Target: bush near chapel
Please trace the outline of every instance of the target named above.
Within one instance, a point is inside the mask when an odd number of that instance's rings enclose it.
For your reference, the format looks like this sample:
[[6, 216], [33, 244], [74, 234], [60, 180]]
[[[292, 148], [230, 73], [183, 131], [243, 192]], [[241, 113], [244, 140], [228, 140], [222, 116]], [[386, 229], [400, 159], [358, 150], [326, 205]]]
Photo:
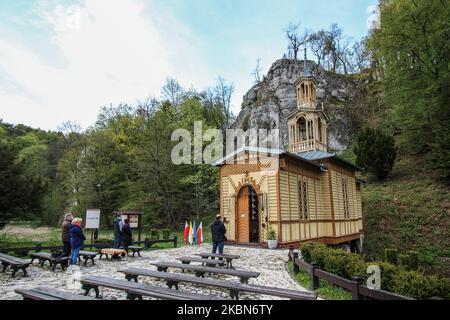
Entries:
[[366, 128], [358, 135], [356, 144], [353, 151], [356, 156], [356, 164], [361, 167], [367, 172], [380, 180], [385, 179], [392, 169], [396, 158], [397, 151], [395, 146], [395, 142], [393, 137], [384, 133], [381, 129]]
[[409, 262], [404, 261], [405, 267], [401, 265], [397, 266], [387, 262], [365, 262], [360, 255], [343, 251], [345, 250], [330, 248], [323, 244], [309, 243], [305, 243], [300, 247], [302, 258], [308, 263], [315, 263], [318, 268], [345, 278], [350, 279], [354, 276], [358, 276], [366, 279], [370, 276], [366, 272], [368, 266], [373, 265], [379, 266], [381, 271], [381, 289], [391, 292], [419, 299], [427, 299], [433, 297], [438, 297], [450, 299], [450, 279], [446, 278], [440, 278], [436, 276], [426, 276], [417, 271], [411, 270], [407, 270], [415, 267], [415, 260], [416, 254], [413, 252], [408, 252]]

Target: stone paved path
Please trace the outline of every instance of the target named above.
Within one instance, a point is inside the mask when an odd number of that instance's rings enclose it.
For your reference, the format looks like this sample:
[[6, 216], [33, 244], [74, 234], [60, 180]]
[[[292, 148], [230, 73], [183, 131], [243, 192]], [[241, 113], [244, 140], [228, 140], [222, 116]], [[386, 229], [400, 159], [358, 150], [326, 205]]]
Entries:
[[[231, 246], [226, 246], [226, 253], [241, 255], [240, 259], [233, 261], [233, 265], [236, 269], [240, 269], [260, 272], [260, 276], [255, 279], [250, 279], [249, 283], [306, 291], [306, 289], [300, 286], [289, 274], [286, 269], [288, 250], [269, 250], [265, 249]], [[157, 270], [148, 262], [167, 261], [179, 262], [176, 257], [196, 255], [196, 253], [207, 252], [211, 251], [211, 245], [205, 244], [200, 247], [185, 247], [161, 250], [141, 251], [142, 257], [128, 257], [121, 261], [96, 260], [96, 265], [80, 268], [82, 275], [96, 275], [124, 279], [124, 275], [116, 270], [130, 266]], [[0, 299], [22, 299], [13, 290], [17, 288], [28, 288], [41, 285], [66, 289], [68, 285], [67, 280], [71, 273], [67, 271], [63, 272], [59, 271], [53, 272], [47, 267], [29, 266], [29, 277], [21, 277], [20, 271], [13, 280], [9, 271], [4, 274], [0, 274]], [[180, 290], [229, 297], [228, 292], [188, 285], [180, 284]], [[125, 299], [125, 294], [121, 291], [99, 288], [104, 299], [120, 300]], [[241, 299], [282, 299], [280, 298], [255, 294], [241, 293]], [[140, 277], [140, 281], [159, 286], [165, 287], [165, 283], [159, 280], [154, 280], [150, 278]], [[239, 281], [237, 277], [223, 276], [214, 275], [215, 278], [224, 279], [232, 281]], [[181, 272], [175, 269], [169, 269], [169, 272]], [[81, 294], [81, 289], [74, 289]]]

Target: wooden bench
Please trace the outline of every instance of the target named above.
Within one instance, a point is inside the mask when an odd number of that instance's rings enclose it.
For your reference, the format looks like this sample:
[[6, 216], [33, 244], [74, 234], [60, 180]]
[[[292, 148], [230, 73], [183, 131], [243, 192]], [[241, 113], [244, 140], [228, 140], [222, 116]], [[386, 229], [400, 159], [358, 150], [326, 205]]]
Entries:
[[93, 266], [95, 263], [94, 258], [96, 257], [98, 253], [90, 251], [85, 251], [81, 250], [80, 252], [79, 250], [78, 261], [81, 261], [81, 258], [79, 257], [82, 257], [84, 261], [84, 266], [86, 266], [88, 260], [91, 260]]
[[204, 259], [210, 258], [214, 258], [225, 259], [227, 264], [227, 269], [229, 268], [233, 268], [232, 264], [232, 260], [234, 259], [238, 259], [241, 257], [238, 255], [224, 254], [206, 253], [201, 253], [196, 255], [202, 256], [200, 257]]
[[179, 260], [184, 264], [190, 264], [190, 262], [197, 262], [202, 263], [202, 266], [206, 265], [207, 266], [213, 267], [218, 266], [223, 266], [225, 263], [225, 261], [221, 260], [204, 259], [195, 257], [180, 257], [176, 259]]
[[[128, 250], [131, 250], [132, 252], [132, 256], [134, 257], [136, 253], [137, 253], [140, 258], [141, 256], [140, 251], [144, 249], [146, 247], [136, 246], [128, 246]], [[128, 252], [127, 250], [127, 254], [129, 254]]]
[[58, 289], [45, 287], [36, 287], [38, 288], [26, 289], [15, 289], [14, 291], [22, 296], [24, 300], [96, 300], [96, 298], [80, 295], [66, 291]]
[[235, 282], [211, 279], [172, 273], [162, 272], [136, 268], [126, 268], [128, 269], [118, 271], [125, 274], [125, 278], [129, 281], [133, 280], [138, 283], [138, 276], [145, 276], [165, 280], [167, 285], [170, 289], [174, 286], [178, 290], [178, 283], [181, 282], [194, 284], [207, 287], [211, 287], [229, 290], [231, 298], [239, 299], [239, 292], [249, 292], [292, 299], [293, 300], [317, 300], [317, 294], [295, 290], [272, 287], [246, 284]]
[[33, 260], [38, 259], [40, 266], [43, 267], [46, 261], [49, 261], [50, 266], [54, 272], [56, 269], [57, 265], [60, 265], [63, 272], [68, 265], [69, 257], [54, 257], [49, 253], [42, 252], [38, 252], [36, 253], [32, 253], [30, 256], [32, 257], [31, 264], [35, 261]]
[[0, 260], [3, 266], [2, 273], [5, 273], [7, 268], [9, 267], [13, 270], [12, 277], [14, 278], [16, 273], [18, 270], [22, 270], [24, 276], [27, 276], [27, 272], [26, 269], [31, 263], [30, 261], [19, 258], [9, 255], [0, 253]]
[[99, 287], [104, 287], [117, 290], [124, 291], [127, 293], [127, 299], [133, 300], [137, 299], [141, 301], [143, 296], [154, 297], [152, 298], [171, 300], [227, 300], [222, 298], [216, 297], [209, 295], [204, 295], [165, 288], [150, 285], [111, 278], [96, 276], [85, 276], [80, 281], [82, 285], [82, 289], [85, 290], [86, 297], [92, 289], [95, 291], [96, 297], [99, 297]]
[[214, 274], [221, 274], [225, 275], [236, 276], [240, 278], [240, 283], [248, 283], [249, 278], [254, 278], [258, 277], [261, 273], [255, 272], [242, 270], [230, 269], [223, 269], [213, 268], [202, 266], [198, 266], [182, 264], [171, 262], [157, 262], [155, 263], [150, 263], [155, 266], [156, 266], [158, 271], [167, 272], [168, 268], [173, 268], [180, 269], [184, 272], [186, 270], [195, 272], [196, 276], [204, 278], [205, 273]]

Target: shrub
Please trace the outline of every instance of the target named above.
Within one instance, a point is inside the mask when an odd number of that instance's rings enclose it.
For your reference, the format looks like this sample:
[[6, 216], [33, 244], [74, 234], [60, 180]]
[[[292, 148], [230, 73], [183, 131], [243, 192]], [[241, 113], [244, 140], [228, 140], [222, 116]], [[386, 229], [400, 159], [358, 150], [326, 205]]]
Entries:
[[371, 265], [375, 265], [379, 267], [381, 272], [381, 289], [388, 291], [419, 299], [425, 299], [435, 296], [450, 299], [450, 279], [433, 276], [425, 276], [415, 271], [405, 270], [406, 267], [410, 269], [417, 267], [417, 253], [413, 251], [399, 255], [396, 249], [386, 249], [386, 260], [393, 261], [399, 261], [400, 267], [387, 262], [364, 262], [360, 255], [351, 253], [338, 249], [330, 248], [323, 244], [306, 243], [301, 245], [300, 249], [304, 260], [309, 263], [315, 262], [317, 267], [326, 271], [345, 278], [350, 279], [354, 276], [358, 276], [368, 279], [367, 268]]
[[427, 299], [433, 297], [440, 297], [450, 299], [450, 285], [448, 279], [441, 279], [436, 276], [425, 276], [415, 271], [401, 271], [395, 278], [393, 291], [397, 293], [412, 297], [418, 299]]
[[155, 229], [150, 229], [150, 239], [153, 240], [158, 240], [159, 238], [159, 230]]
[[311, 243], [305, 243], [301, 245], [300, 249], [303, 260], [307, 262], [307, 263], [311, 263], [311, 252], [313, 249], [317, 244]]
[[170, 236], [171, 233], [169, 229], [162, 229], [161, 231], [162, 239], [167, 240], [171, 237]]
[[275, 231], [273, 227], [270, 227], [268, 234], [267, 240], [277, 240], [277, 236]]
[[398, 264], [398, 250], [396, 249], [385, 249], [385, 260], [386, 262], [391, 264], [396, 265]]
[[374, 265], [376, 265], [380, 267], [381, 273], [381, 289], [392, 292], [394, 292], [394, 281], [397, 277], [400, 271], [401, 271], [399, 268], [392, 264], [385, 262], [374, 262], [369, 264]]
[[393, 137], [384, 133], [382, 130], [378, 129], [366, 128], [358, 135], [356, 144], [353, 150], [356, 156], [356, 164], [364, 169], [364, 170], [380, 179], [385, 179], [392, 169], [395, 161], [397, 151], [395, 146], [395, 142]]

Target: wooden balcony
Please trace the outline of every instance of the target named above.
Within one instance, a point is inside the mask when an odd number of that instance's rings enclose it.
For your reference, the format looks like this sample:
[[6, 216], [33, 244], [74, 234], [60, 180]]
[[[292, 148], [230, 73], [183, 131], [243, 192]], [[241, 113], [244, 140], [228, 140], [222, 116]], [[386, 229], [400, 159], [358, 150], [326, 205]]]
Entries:
[[298, 153], [317, 150], [327, 152], [327, 146], [320, 142], [316, 140], [308, 140], [304, 141], [293, 143], [289, 145], [289, 152], [297, 154]]

